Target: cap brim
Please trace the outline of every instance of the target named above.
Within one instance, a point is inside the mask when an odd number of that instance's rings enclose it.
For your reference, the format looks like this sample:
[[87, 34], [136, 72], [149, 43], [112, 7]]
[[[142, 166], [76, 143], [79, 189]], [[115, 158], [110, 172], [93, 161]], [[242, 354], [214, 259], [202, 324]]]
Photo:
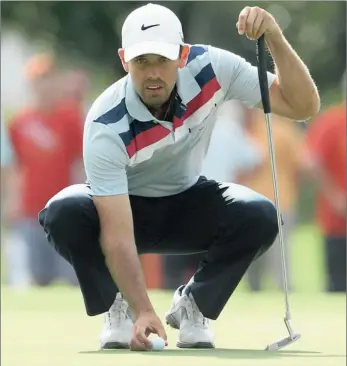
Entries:
[[124, 52], [124, 56], [125, 62], [129, 62], [136, 57], [146, 54], [155, 54], [160, 55], [167, 58], [171, 60], [177, 60], [179, 56], [180, 45], [162, 42], [151, 42], [147, 41], [149, 42], [144, 42], [138, 43], [130, 47], [125, 48]]

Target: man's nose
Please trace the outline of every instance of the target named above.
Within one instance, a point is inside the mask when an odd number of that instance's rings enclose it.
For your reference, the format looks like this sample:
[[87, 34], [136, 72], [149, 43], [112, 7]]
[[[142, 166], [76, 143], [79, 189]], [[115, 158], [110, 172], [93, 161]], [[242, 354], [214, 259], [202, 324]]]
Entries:
[[161, 76], [160, 69], [159, 67], [155, 66], [151, 66], [148, 71], [148, 79], [151, 80], [159, 80]]

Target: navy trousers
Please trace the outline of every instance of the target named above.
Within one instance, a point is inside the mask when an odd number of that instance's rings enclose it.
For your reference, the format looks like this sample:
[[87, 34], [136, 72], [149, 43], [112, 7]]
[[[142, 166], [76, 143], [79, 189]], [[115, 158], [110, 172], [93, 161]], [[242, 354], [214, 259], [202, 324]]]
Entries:
[[[171, 196], [158, 198], [134, 196], [130, 196], [134, 223], [135, 237], [138, 253], [179, 254], [203, 253], [203, 256], [198, 269], [187, 288], [191, 291], [200, 310], [206, 318], [217, 319], [217, 318], [252, 262], [272, 245], [278, 233], [276, 210], [272, 202], [259, 194], [245, 187], [234, 184], [223, 184], [201, 177], [194, 186], [182, 193]], [[118, 289], [109, 272], [99, 242], [100, 229], [98, 215], [92, 199], [90, 188], [86, 185], [82, 184], [68, 187], [53, 197], [39, 214], [39, 221], [46, 233], [49, 242], [74, 268], [78, 278], [88, 315], [96, 315], [108, 311], [116, 296]]]

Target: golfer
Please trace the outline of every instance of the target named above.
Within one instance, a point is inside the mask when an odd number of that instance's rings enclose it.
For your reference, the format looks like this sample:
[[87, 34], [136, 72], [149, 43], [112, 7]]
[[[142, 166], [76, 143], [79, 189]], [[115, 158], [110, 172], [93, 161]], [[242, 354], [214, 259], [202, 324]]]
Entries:
[[[248, 108], [261, 107], [257, 69], [232, 52], [205, 45], [189, 45], [184, 42], [181, 23], [173, 12], [161, 5], [149, 4], [135, 10], [126, 18], [122, 30], [122, 47], [119, 51], [119, 56], [127, 75], [110, 86], [95, 100], [87, 116], [84, 135], [84, 160], [88, 183], [68, 187], [53, 197], [39, 215], [39, 220], [51, 244], [74, 268], [78, 277], [88, 316], [105, 314], [100, 343], [102, 348], [129, 348], [133, 350], [144, 350], [152, 347], [148, 335], [155, 333], [166, 340], [165, 330], [148, 296], [138, 254], [148, 253], [182, 254], [205, 253], [198, 270], [189, 282], [175, 292], [171, 308], [166, 314], [166, 321], [178, 331], [177, 347], [186, 348], [212, 348], [215, 344], [214, 334], [209, 327], [209, 319], [216, 320], [251, 263], [271, 246], [278, 233], [276, 210], [272, 202], [246, 187], [209, 180], [200, 175], [203, 161], [214, 125], [216, 111], [223, 102], [232, 99], [240, 101]], [[259, 7], [245, 7], [240, 13], [236, 26], [238, 33], [254, 41], [265, 33], [265, 40], [275, 64], [275, 74], [267, 73], [273, 113], [296, 120], [304, 120], [316, 115], [320, 107], [318, 92], [306, 66], [287, 42], [279, 26], [269, 13]]]

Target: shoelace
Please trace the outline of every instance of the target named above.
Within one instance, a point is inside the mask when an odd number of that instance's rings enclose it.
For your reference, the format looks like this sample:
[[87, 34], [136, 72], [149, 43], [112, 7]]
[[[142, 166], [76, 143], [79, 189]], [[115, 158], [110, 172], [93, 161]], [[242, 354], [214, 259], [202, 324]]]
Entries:
[[206, 327], [208, 326], [208, 319], [204, 317], [202, 313], [199, 310], [197, 306], [193, 300], [189, 299], [186, 303], [186, 307], [188, 319], [193, 321], [194, 322], [194, 326], [199, 327], [201, 326]]
[[111, 310], [107, 313], [108, 319], [108, 321], [110, 328], [113, 324], [114, 321], [115, 323], [114, 325], [118, 326], [122, 323], [121, 322], [125, 320], [129, 317], [127, 313], [128, 305], [123, 301], [125, 300], [118, 300], [117, 298], [113, 304], [110, 309]]

